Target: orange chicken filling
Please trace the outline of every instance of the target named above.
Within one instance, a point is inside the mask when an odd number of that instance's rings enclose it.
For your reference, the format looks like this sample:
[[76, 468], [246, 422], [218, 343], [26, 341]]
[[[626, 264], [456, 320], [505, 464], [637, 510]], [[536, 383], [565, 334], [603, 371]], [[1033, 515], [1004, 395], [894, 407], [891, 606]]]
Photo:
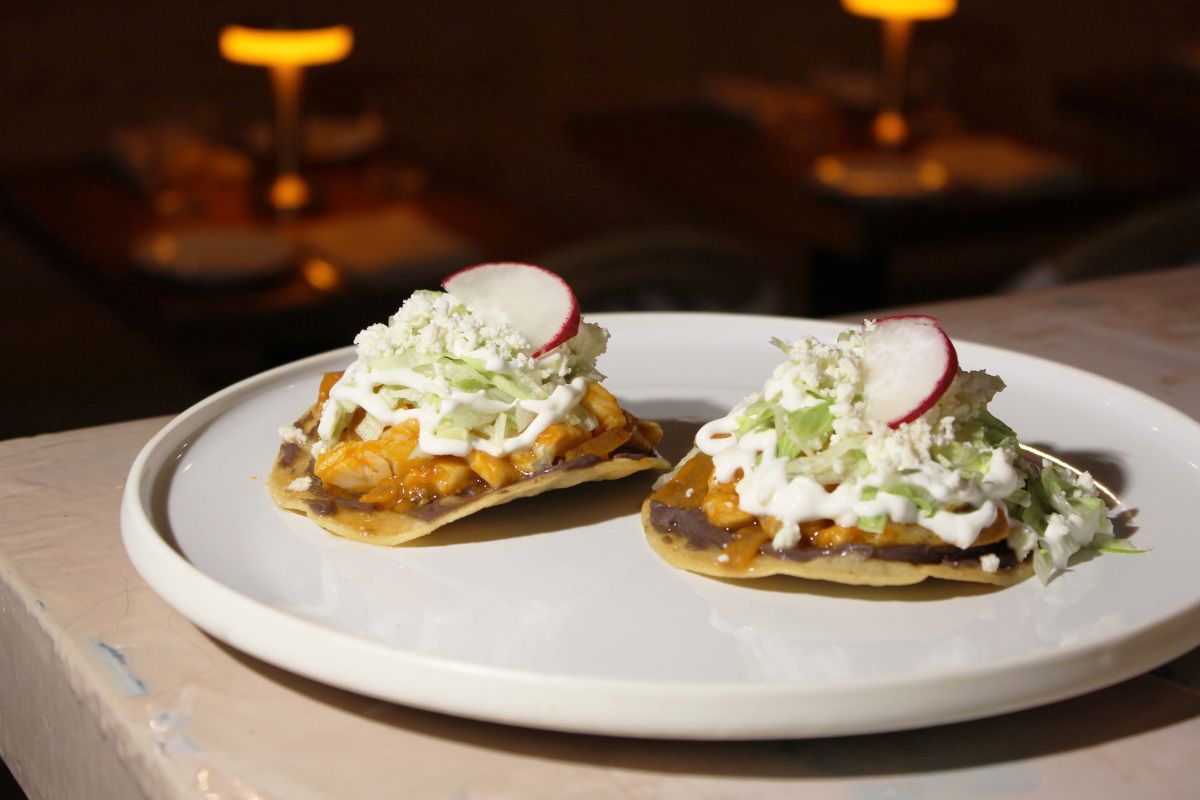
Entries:
[[[739, 509], [736, 485], [740, 472], [728, 484], [715, 480], [712, 458], [704, 453], [697, 453], [666, 483], [654, 492], [650, 499], [675, 508], [702, 510], [709, 523], [730, 533], [734, 538], [722, 552], [728, 559], [727, 566], [738, 569], [746, 567], [759, 553], [759, 548], [777, 533], [781, 523], [773, 517], [757, 517]], [[867, 532], [855, 527], [842, 527], [827, 519], [800, 522], [801, 538], [798, 547], [825, 548], [860, 542], [876, 545], [916, 544], [945, 545], [934, 533], [920, 526], [888, 522], [884, 530], [878, 533]], [[992, 524], [982, 530], [972, 546], [980, 546], [1004, 539], [1008, 534], [1008, 521], [1002, 509]]]
[[[420, 427], [415, 419], [386, 428], [378, 439], [364, 440], [354, 432], [357, 419], [347, 425], [338, 443], [320, 456], [313, 467], [314, 474], [329, 489], [340, 490], [378, 508], [405, 511], [437, 499], [457, 495], [473, 488], [502, 488], [557, 463], [591, 455], [605, 460], [626, 443], [648, 453], [661, 438], [663, 430], [654, 422], [639, 420], [621, 408], [614, 396], [600, 385], [590, 381], [580, 404], [597, 419], [597, 427], [592, 431], [564, 422], [553, 423], [537, 436], [532, 446], [500, 458], [476, 449], [464, 458], [453, 456], [411, 456], [417, 445]], [[317, 402], [323, 403], [341, 373], [327, 373], [322, 381]]]

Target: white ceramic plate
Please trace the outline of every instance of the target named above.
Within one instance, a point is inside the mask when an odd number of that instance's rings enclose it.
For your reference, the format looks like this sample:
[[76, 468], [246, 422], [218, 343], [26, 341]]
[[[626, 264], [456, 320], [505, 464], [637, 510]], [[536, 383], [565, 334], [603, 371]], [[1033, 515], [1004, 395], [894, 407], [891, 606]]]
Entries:
[[[902, 589], [862, 589], [776, 578], [734, 584], [674, 570], [648, 550], [636, 515], [650, 476], [560, 491], [486, 511], [405, 548], [386, 549], [340, 540], [273, 505], [263, 486], [278, 445], [277, 433], [313, 401], [320, 372], [343, 367], [352, 357], [349, 349], [310, 358], [237, 384], [188, 410], [148, 443], [132, 467], [121, 512], [125, 545], [139, 572], [167, 601], [212, 635], [265, 661], [326, 683], [397, 702], [474, 718], [568, 731], [698, 739], [793, 737], [874, 732], [969, 719], [1040, 704], [1108, 685], [1163, 663], [1200, 643], [1200, 542], [1191, 505], [1200, 493], [1200, 424], [1163, 404], [1098, 376], [1012, 352], [964, 343], [958, 347], [963, 366], [1000, 373], [1009, 384], [992, 408], [1024, 437], [1094, 471], [1137, 510], [1135, 541], [1152, 553], [1087, 559], [1045, 588], [1034, 580], [1003, 590], [931, 582]], [[769, 337], [835, 336], [840, 325], [780, 318], [663, 314], [596, 316], [613, 334], [602, 366], [612, 389], [638, 415], [666, 422], [668, 456], [681, 456], [690, 431], [759, 386], [780, 358]]]

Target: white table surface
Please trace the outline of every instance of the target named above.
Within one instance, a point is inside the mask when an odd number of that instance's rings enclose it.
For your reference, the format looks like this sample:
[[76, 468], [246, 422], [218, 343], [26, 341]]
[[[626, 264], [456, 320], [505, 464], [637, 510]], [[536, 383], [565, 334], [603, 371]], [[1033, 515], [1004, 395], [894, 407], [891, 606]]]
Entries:
[[[135, 453], [167, 420], [150, 419], [0, 443], [0, 752], [32, 798], [315, 798], [428, 797], [441, 798], [662, 798], [783, 797], [884, 798], [1200, 796], [1200, 650], [1118, 686], [1049, 706], [986, 720], [907, 732], [820, 740], [720, 743], [646, 741], [542, 732], [463, 720], [376, 701], [299, 678], [231, 650], [206, 636], [149, 590], [130, 565], [121, 546], [118, 511], [124, 478]], [[953, 336], [1058, 359], [1129, 384], [1200, 419], [1200, 266], [1018, 295], [926, 306], [919, 309], [939, 316]]]

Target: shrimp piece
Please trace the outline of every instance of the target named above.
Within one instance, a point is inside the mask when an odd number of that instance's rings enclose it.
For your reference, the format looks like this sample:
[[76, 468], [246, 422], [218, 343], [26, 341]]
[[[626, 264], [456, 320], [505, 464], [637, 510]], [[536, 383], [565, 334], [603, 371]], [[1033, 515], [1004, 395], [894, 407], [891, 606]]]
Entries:
[[458, 494], [476, 481], [476, 477], [463, 459], [452, 456], [436, 456], [411, 460], [401, 465], [398, 474], [385, 479], [361, 496], [360, 500], [374, 504], [378, 507], [393, 507], [401, 510], [416, 506], [434, 499]]
[[757, 556], [762, 545], [771, 538], [771, 533], [755, 522], [738, 529], [734, 534], [734, 539], [725, 549], [725, 555], [729, 558], [725, 565], [735, 569], [743, 569], [749, 566]]
[[588, 434], [576, 425], [560, 422], [552, 424], [539, 434], [530, 448], [513, 453], [509, 458], [514, 468], [527, 475], [532, 474], [550, 465], [571, 447], [588, 438]]
[[321, 455], [314, 466], [314, 474], [324, 483], [355, 493], [365, 492], [385, 480], [397, 474], [401, 466], [410, 456], [417, 443], [418, 424], [414, 419], [388, 429], [379, 439], [340, 442]]
[[702, 453], [697, 453], [680, 467], [675, 476], [653, 493], [652, 499], [669, 506], [690, 509], [698, 508], [708, 491], [709, 480], [714, 470], [714, 466], [711, 457]]
[[628, 440], [630, 446], [639, 451], [646, 452], [652, 451], [663, 435], [663, 431], [660, 425], [652, 421], [638, 420], [631, 416], [630, 420], [632, 432]]
[[662, 439], [664, 432], [660, 424], [654, 421], [648, 420], [637, 420], [635, 428], [637, 435], [652, 447], [658, 444]]
[[705, 495], [702, 501], [701, 506], [709, 522], [715, 526], [730, 529], [738, 529], [751, 524], [755, 521], [755, 516], [739, 508], [739, 499], [733, 484], [718, 484]]
[[330, 390], [343, 375], [344, 371], [337, 371], [324, 373], [319, 388], [317, 403], [318, 406], [323, 406], [328, 399]]
[[415, 447], [419, 434], [419, 422], [415, 419], [409, 419], [395, 425], [390, 426], [385, 429], [379, 437], [384, 440], [397, 440], [410, 442]]
[[491, 488], [500, 488], [514, 482], [522, 477], [520, 472], [506, 459], [498, 458], [480, 450], [473, 450], [467, 457], [468, 464], [473, 472], [483, 479]]
[[426, 494], [435, 494], [443, 497], [456, 495], [476, 480], [475, 475], [463, 459], [451, 456], [426, 458], [414, 462], [404, 475], [405, 484], [411, 489]]
[[608, 459], [612, 452], [629, 441], [632, 431], [632, 426], [617, 429], [609, 429], [568, 450], [565, 457], [568, 461], [581, 457], [591, 455], [604, 459]]
[[580, 402], [582, 406], [596, 417], [599, 421], [602, 429], [622, 428], [627, 424], [626, 415], [619, 405], [615, 397], [606, 389], [593, 381], [588, 383], [585, 393]]
[[830, 525], [812, 533], [812, 546], [823, 548], [837, 547], [860, 539], [862, 535], [853, 528], [848, 528], [836, 525]]

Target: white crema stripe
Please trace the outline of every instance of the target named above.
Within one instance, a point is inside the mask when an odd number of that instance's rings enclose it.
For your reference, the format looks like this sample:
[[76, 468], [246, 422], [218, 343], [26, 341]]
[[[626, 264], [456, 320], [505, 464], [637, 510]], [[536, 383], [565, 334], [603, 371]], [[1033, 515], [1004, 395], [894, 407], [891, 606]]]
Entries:
[[[800, 536], [799, 522], [827, 518], [844, 527], [854, 527], [860, 518], [884, 515], [898, 523], [922, 525], [949, 544], [965, 549], [971, 545], [982, 530], [994, 522], [999, 506], [995, 499], [1005, 497], [1020, 485], [1020, 476], [999, 450], [994, 452], [991, 468], [982, 483], [958, 487], [957, 497], [979, 507], [963, 513], [940, 510], [931, 516], [921, 516], [916, 506], [906, 498], [879, 489], [888, 476], [876, 474], [841, 482], [831, 491], [813, 479], [803, 476], [787, 477], [787, 459], [776, 456], [777, 435], [774, 430], [754, 432], [737, 438], [731, 435], [737, 426], [736, 413], [703, 425], [696, 437], [697, 448], [713, 458], [715, 480], [728, 483], [742, 472], [736, 485], [740, 509], [757, 516], [772, 516], [783, 524], [772, 543], [779, 549], [797, 546]], [[904, 476], [905, 482], [926, 489], [933, 497], [949, 498], [948, 484], [961, 479], [950, 470], [933, 464]], [[874, 498], [864, 501], [862, 494], [869, 487], [877, 490]]]
[[[1015, 448], [992, 448], [984, 475], [972, 477], [932, 457], [932, 447], [954, 441], [958, 413], [970, 418], [975, 412], [968, 400], [982, 406], [997, 388], [998, 380], [979, 373], [959, 373], [953, 412], [922, 419], [893, 430], [866, 416], [861, 396], [863, 377], [860, 337], [852, 335], [829, 346], [812, 338], [781, 344], [789, 359], [776, 367], [760, 394], [750, 395], [725, 416], [702, 426], [695, 437], [696, 448], [713, 458], [715, 481], [736, 484], [740, 508], [749, 514], [774, 517], [782, 524], [773, 542], [780, 549], [796, 546], [800, 537], [800, 522], [827, 518], [844, 527], [855, 527], [862, 518], [884, 518], [901, 524], [921, 524], [946, 543], [968, 548], [983, 529], [995, 521], [1001, 501], [1023, 485], [1024, 477], [1014, 466]], [[832, 418], [825, 445], [834, 455], [827, 457], [819, 451], [802, 454], [800, 465], [780, 454], [780, 428], [786, 429], [793, 413], [825, 403]], [[906, 493], [925, 493], [936, 504], [933, 513], [924, 513]], [[776, 424], [754, 422], [766, 404]], [[747, 422], [760, 428], [737, 435], [740, 425]], [[854, 458], [844, 455], [852, 449], [860, 454]]]
[[416, 291], [386, 323], [371, 325], [354, 337], [357, 357], [331, 389], [322, 410], [312, 454], [318, 457], [335, 445], [359, 408], [368, 415], [353, 431], [367, 440], [382, 435], [387, 427], [411, 420], [419, 422], [419, 439], [412, 456], [441, 455], [467, 456], [475, 449], [501, 458], [529, 446], [553, 423], [567, 419], [590, 430], [595, 418], [580, 405], [589, 381], [602, 379], [594, 364], [607, 345], [608, 332], [593, 323], [581, 322], [576, 336], [534, 359], [532, 345], [504, 320], [477, 314], [461, 300], [446, 292]]
[[[586, 390], [587, 381], [581, 377], [557, 386], [545, 400], [527, 399], [507, 403], [489, 398], [482, 392], [465, 392], [454, 390], [444, 393], [439, 408], [393, 408], [375, 391], [376, 387], [400, 382], [399, 370], [372, 372], [357, 361], [330, 390], [330, 403], [326, 404], [318, 431], [322, 440], [332, 436], [337, 414], [334, 402], [350, 408], [360, 407], [385, 425], [395, 425], [410, 419], [417, 419], [420, 429], [418, 445], [425, 454], [466, 457], [472, 450], [481, 450], [499, 458], [532, 446], [538, 435], [555, 422], [561, 420], [578, 404]], [[440, 436], [434, 432], [444, 417], [463, 407], [488, 414], [497, 414], [521, 409], [535, 414], [533, 419], [520, 433], [504, 438], [498, 443], [469, 433], [466, 439], [456, 439]], [[429, 379], [415, 373], [402, 379], [410, 386], [419, 385], [418, 380], [430, 383]]]

